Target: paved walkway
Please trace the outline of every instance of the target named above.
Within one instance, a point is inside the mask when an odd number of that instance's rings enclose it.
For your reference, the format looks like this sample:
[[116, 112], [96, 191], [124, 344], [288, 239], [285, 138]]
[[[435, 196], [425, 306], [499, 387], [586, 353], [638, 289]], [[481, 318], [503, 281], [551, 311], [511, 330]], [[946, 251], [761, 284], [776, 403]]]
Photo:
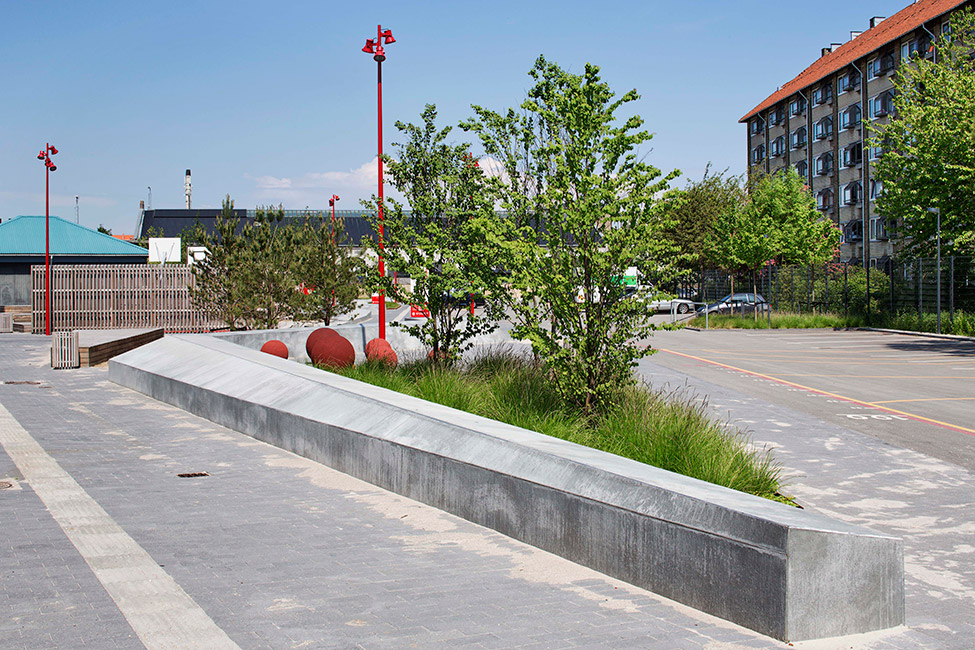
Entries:
[[[110, 383], [104, 368], [52, 372], [45, 337], [0, 334], [0, 479], [14, 484], [0, 493], [0, 648], [446, 648], [611, 648], [690, 649], [783, 648], [783, 644], [612, 579], [434, 509], [384, 491]], [[855, 485], [841, 486], [856, 473], [877, 474], [902, 468], [916, 489], [912, 467], [918, 464], [936, 483], [926, 495], [942, 491], [943, 501], [917, 516], [941, 517], [955, 506], [957, 536], [971, 542], [970, 475], [877, 445], [835, 428], [776, 441], [790, 468], [817, 467], [794, 481], [794, 491], [808, 504], [859, 521], [903, 514], [903, 509], [856, 504], [882, 485], [857, 495]], [[912, 550], [909, 610], [912, 628], [795, 646], [802, 648], [970, 648], [973, 616], [945, 611], [970, 607], [967, 578], [952, 574], [919, 596], [919, 575], [940, 570], [944, 539], [936, 538], [927, 556]], [[741, 397], [716, 386], [715, 404], [734, 411]], [[839, 450], [827, 464], [802, 459], [820, 453], [826, 443]], [[814, 426], [799, 415], [775, 412], [777, 421]], [[181, 478], [178, 474], [203, 472], [209, 476]], [[865, 466], [879, 459], [895, 466]], [[669, 370], [672, 382], [686, 379]], [[860, 460], [864, 451], [880, 456]]]

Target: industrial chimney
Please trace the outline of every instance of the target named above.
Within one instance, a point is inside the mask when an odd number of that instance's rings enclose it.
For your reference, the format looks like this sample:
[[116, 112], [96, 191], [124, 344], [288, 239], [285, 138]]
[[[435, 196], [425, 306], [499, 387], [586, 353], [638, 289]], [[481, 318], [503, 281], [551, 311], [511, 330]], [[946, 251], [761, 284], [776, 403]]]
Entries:
[[192, 189], [191, 182], [191, 170], [186, 168], [184, 185], [185, 195], [186, 209], [191, 209], [191, 193]]

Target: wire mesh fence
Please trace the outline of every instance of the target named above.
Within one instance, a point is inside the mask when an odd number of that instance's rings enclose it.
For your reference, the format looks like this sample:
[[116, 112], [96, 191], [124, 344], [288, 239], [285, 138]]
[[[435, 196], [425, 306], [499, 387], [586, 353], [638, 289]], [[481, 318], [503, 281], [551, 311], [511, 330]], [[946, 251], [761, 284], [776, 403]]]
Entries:
[[975, 256], [945, 256], [940, 260], [929, 258], [888, 262], [882, 267], [865, 269], [860, 265], [847, 262], [833, 262], [806, 266], [769, 264], [752, 274], [731, 274], [717, 270], [707, 270], [690, 273], [677, 287], [677, 293], [703, 303], [715, 302], [734, 292], [756, 292], [767, 301], [774, 311], [801, 314], [826, 313], [860, 318], [867, 324], [882, 326], [900, 326], [904, 329], [936, 329], [939, 313], [943, 330], [959, 333], [975, 332]]

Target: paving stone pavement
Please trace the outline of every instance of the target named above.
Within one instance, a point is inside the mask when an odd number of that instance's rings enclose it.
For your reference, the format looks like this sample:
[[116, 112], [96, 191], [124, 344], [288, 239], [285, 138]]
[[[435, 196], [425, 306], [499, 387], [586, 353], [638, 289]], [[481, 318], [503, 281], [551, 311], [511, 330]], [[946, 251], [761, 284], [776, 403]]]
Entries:
[[[240, 648], [605, 648], [692, 649], [780, 648], [786, 645], [584, 568], [432, 508], [382, 490], [110, 383], [105, 368], [52, 372], [44, 336], [0, 335], [0, 403], [60, 466]], [[8, 455], [0, 451], [0, 479], [16, 484], [0, 493], [0, 649], [154, 647], [152, 635], [139, 639], [123, 614], [128, 604], [113, 600]], [[883, 479], [883, 465], [861, 466], [860, 451], [881, 452], [839, 430], [807, 449], [793, 439], [776, 440], [791, 470], [814, 469], [792, 484], [800, 500], [865, 524], [863, 512], [838, 484], [852, 473], [871, 473], [871, 482]], [[932, 604], [932, 596], [918, 596], [918, 572], [914, 572], [908, 603], [913, 628], [795, 645], [801, 648], [919, 648], [972, 647], [954, 643], [970, 630]], [[965, 538], [971, 505], [958, 502], [972, 478], [952, 474], [950, 466], [928, 467], [941, 489], [961, 480], [959, 491], [944, 495], [943, 504], [958, 503], [958, 536]], [[829, 467], [799, 458], [835, 438], [841, 452]], [[959, 570], [960, 589], [941, 585], [949, 607], [969, 607], [967, 574]], [[909, 559], [928, 571], [937, 571], [938, 538], [929, 558], [919, 551]], [[900, 516], [904, 508], [872, 508], [871, 526], [883, 513]], [[733, 395], [722, 393], [711, 403], [734, 410]], [[915, 461], [890, 449], [892, 460], [908, 465]], [[208, 472], [207, 477], [179, 478], [177, 473]], [[844, 476], [830, 480], [815, 473], [821, 469]], [[961, 559], [966, 552], [953, 547], [951, 558]]]
[[[905, 546], [906, 623], [910, 631], [902, 636], [894, 647], [975, 648], [975, 474], [959, 466], [894, 445], [750, 395], [746, 385], [756, 382], [792, 391], [776, 382], [725, 369], [743, 388], [737, 391], [692, 376], [656, 362], [653, 356], [641, 361], [638, 371], [649, 384], [665, 391], [677, 391], [706, 401], [714, 416], [750, 433], [755, 445], [772, 448], [784, 467], [788, 491], [804, 506], [836, 518], [901, 537]], [[809, 391], [806, 398], [842, 403]]]

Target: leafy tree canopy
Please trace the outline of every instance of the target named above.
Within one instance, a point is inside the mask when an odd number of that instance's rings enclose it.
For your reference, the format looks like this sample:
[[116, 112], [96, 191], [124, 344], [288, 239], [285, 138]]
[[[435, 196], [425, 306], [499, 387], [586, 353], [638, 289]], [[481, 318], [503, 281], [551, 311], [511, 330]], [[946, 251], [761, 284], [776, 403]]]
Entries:
[[638, 340], [651, 333], [642, 299], [627, 296], [622, 281], [627, 269], [634, 266], [658, 277], [671, 267], [676, 250], [662, 234], [670, 224], [662, 207], [675, 172], [665, 175], [643, 160], [638, 149], [651, 139], [639, 116], [619, 117], [620, 109], [639, 98], [634, 89], [618, 97], [600, 77], [598, 67], [587, 64], [582, 74], [571, 74], [540, 56], [529, 74], [535, 82], [519, 110], [495, 111], [474, 105], [475, 116], [461, 125], [479, 136], [487, 154], [501, 163], [501, 175], [493, 179], [508, 218], [484, 223], [483, 239], [495, 245], [498, 261], [509, 273], [509, 291], [504, 294], [509, 315], [514, 319], [513, 337], [529, 341], [552, 373], [554, 385], [565, 398], [593, 412], [613, 400], [621, 388], [633, 382], [632, 367], [638, 359], [652, 352]]
[[942, 251], [950, 254], [975, 255], [975, 187], [975, 62], [970, 55], [975, 49], [975, 14], [968, 8], [952, 14], [950, 33], [942, 35], [936, 40], [934, 61], [918, 56], [899, 67], [894, 77], [893, 116], [889, 123], [871, 127], [871, 145], [883, 148], [884, 152], [873, 178], [882, 183], [883, 191], [876, 202], [878, 212], [896, 221], [895, 234], [901, 239], [901, 253], [915, 256], [933, 256], [935, 247], [936, 217], [927, 208], [940, 208], [941, 214]]

